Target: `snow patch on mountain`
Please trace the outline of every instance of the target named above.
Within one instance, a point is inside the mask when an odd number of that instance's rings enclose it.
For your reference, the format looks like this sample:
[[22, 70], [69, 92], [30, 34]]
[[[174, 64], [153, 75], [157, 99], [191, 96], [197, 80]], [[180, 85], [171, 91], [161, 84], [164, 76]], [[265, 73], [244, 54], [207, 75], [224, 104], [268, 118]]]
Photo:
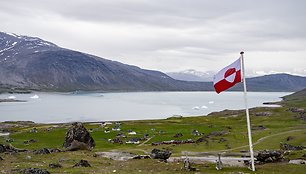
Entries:
[[209, 71], [203, 72], [192, 69], [188, 69], [186, 70], [185, 70], [177, 72], [171, 72], [165, 73], [168, 75], [173, 78], [178, 80], [191, 81], [195, 81], [208, 82], [212, 81], [213, 77], [213, 75], [216, 73], [212, 71]]

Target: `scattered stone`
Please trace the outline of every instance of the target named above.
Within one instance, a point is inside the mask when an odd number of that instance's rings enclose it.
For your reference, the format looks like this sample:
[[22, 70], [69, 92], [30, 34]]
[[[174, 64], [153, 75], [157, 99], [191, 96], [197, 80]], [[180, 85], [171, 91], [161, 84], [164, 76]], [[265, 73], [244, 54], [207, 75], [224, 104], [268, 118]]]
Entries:
[[[71, 146], [73, 142], [80, 142], [81, 147], [83, 146], [83, 142], [87, 147], [87, 149], [91, 149], [95, 147], [95, 143], [93, 138], [92, 138], [90, 134], [87, 130], [83, 125], [82, 123], [73, 123], [71, 128], [67, 131], [65, 139], [64, 144], [63, 143], [64, 148], [72, 148], [69, 146]], [[74, 148], [71, 149], [77, 150], [79, 149], [74, 147]]]
[[26, 156], [27, 161], [28, 160], [32, 159], [32, 157], [28, 155], [29, 156]]
[[252, 130], [265, 130], [267, 128], [263, 125], [260, 125], [256, 126], [252, 126]]
[[183, 134], [181, 133], [176, 133], [174, 136], [174, 138], [178, 138], [183, 136]]
[[58, 163], [50, 163], [49, 166], [49, 168], [63, 168], [61, 167], [63, 166]]
[[202, 137], [196, 140], [196, 144], [197, 143], [205, 142], [205, 143], [207, 146], [209, 142], [206, 136]]
[[119, 137], [118, 139], [117, 137], [113, 139], [109, 142], [114, 143], [123, 144], [123, 142]]
[[291, 107], [286, 110], [294, 113], [299, 113], [304, 112], [306, 111], [302, 108]]
[[289, 164], [304, 164], [305, 165], [306, 164], [306, 160], [291, 160], [290, 159]]
[[232, 129], [232, 127], [230, 126], [226, 126], [227, 129]]
[[301, 150], [306, 149], [306, 147], [304, 146], [296, 146], [285, 143], [280, 143], [280, 149], [283, 150]]
[[147, 134], [144, 134], [144, 139], [148, 139], [149, 138], [149, 134], [145, 133]]
[[148, 155], [137, 155], [132, 158], [133, 159], [148, 159], [152, 158]]
[[212, 132], [207, 135], [208, 138], [212, 136], [220, 136], [224, 135], [228, 133], [228, 131], [223, 131], [225, 130], [221, 131], [216, 131]]
[[265, 163], [276, 162], [280, 162], [284, 160], [283, 153], [283, 151], [275, 150], [276, 151], [272, 150], [271, 151], [269, 150], [265, 150], [263, 151], [259, 151], [257, 156], [256, 157], [257, 161], [260, 163]]
[[38, 131], [36, 127], [35, 127], [29, 132], [35, 133], [39, 132]]
[[49, 149], [50, 153], [58, 153], [63, 151], [57, 148], [51, 148], [53, 149]]
[[258, 116], [271, 116], [271, 112], [257, 112], [253, 115]]
[[226, 149], [231, 149], [231, 146], [228, 144], [225, 145]]
[[116, 137], [119, 138], [126, 138], [126, 136], [121, 132], [119, 132]]
[[201, 133], [197, 130], [194, 129], [192, 132], [192, 135], [197, 136], [201, 136]]
[[50, 174], [50, 172], [48, 172], [48, 171], [44, 169], [34, 168], [26, 168], [28, 169], [21, 170], [21, 172], [19, 173], [24, 174]]
[[0, 158], [0, 161], [4, 160], [1, 156]]
[[306, 113], [305, 109], [301, 108], [300, 108], [293, 107], [289, 108], [286, 110], [294, 113], [298, 113], [297, 114], [295, 117], [304, 121], [306, 121], [306, 117], [305, 113]]
[[294, 137], [292, 136], [288, 136], [286, 139], [286, 141], [290, 141], [294, 139]]
[[138, 138], [131, 138], [130, 140], [126, 141], [126, 144], [140, 144], [140, 139]]
[[6, 152], [6, 146], [5, 146], [1, 144], [0, 145], [0, 153], [2, 153]]
[[45, 148], [41, 148], [43, 149], [34, 150], [33, 153], [37, 155], [46, 154], [50, 154], [50, 153], [49, 149]]
[[37, 140], [33, 139], [31, 139], [23, 142], [24, 144], [28, 144], [37, 142]]
[[160, 159], [164, 161], [165, 161], [170, 157], [172, 153], [168, 150], [164, 150], [154, 149], [151, 151], [150, 157], [151, 155], [151, 158], [156, 159]]
[[218, 143], [226, 142], [227, 140], [226, 139], [222, 137], [222, 139], [221, 137]]
[[81, 160], [72, 167], [91, 167], [91, 166], [87, 160]]

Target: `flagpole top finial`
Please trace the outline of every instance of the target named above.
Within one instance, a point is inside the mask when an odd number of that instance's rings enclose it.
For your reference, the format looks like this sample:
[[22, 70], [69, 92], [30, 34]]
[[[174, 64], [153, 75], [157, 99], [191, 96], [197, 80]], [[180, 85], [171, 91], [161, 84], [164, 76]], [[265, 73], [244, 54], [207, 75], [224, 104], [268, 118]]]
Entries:
[[245, 53], [243, 52], [242, 50], [240, 53], [241, 55]]

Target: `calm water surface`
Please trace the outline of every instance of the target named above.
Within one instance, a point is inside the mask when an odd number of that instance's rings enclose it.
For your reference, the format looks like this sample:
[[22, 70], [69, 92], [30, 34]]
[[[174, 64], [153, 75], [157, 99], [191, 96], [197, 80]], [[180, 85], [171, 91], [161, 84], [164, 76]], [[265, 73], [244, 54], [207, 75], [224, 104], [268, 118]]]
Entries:
[[[244, 105], [243, 92], [226, 92], [218, 95], [214, 92], [136, 92], [134, 93], [85, 93], [81, 94], [63, 93], [44, 93], [22, 94], [1, 94], [0, 98], [13, 98], [28, 101], [26, 102], [0, 103], [0, 121], [17, 120], [29, 120], [43, 123], [60, 122], [83, 121], [96, 121], [119, 120], [128, 120], [149, 119], [166, 118], [175, 115], [189, 116], [200, 115], [205, 115], [211, 112], [227, 109], [243, 109]], [[290, 94], [291, 93], [273, 92], [248, 92], [248, 103], [249, 107], [263, 106], [262, 102], [280, 101], [282, 96]]]

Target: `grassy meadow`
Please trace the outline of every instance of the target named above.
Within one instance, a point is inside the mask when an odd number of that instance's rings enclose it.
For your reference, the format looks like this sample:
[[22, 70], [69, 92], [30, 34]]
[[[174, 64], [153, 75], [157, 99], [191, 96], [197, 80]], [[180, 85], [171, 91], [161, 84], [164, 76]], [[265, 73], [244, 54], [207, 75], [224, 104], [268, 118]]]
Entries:
[[[95, 156], [95, 152], [114, 151], [118, 151], [131, 152], [137, 154], [149, 154], [154, 147], [160, 149], [164, 148], [172, 151], [172, 156], [183, 156], [182, 152], [204, 152], [215, 154], [222, 152], [225, 154], [232, 154], [248, 150], [248, 139], [247, 134], [246, 119], [244, 110], [238, 111], [233, 111], [228, 110], [220, 112], [212, 113], [207, 116], [203, 116], [178, 118], [171, 118], [158, 120], [121, 121], [120, 130], [127, 138], [119, 138], [124, 142], [133, 138], [142, 138], [147, 134], [149, 139], [140, 141], [140, 144], [112, 143], [108, 140], [117, 137], [118, 131], [111, 131], [115, 126], [115, 123], [101, 127], [101, 123], [84, 123], [85, 127], [91, 132], [91, 135], [95, 141], [96, 147], [91, 151], [87, 151], [63, 152], [44, 155], [34, 155], [31, 151], [12, 154], [0, 153], [0, 155], [4, 160], [0, 161], [0, 173], [7, 173], [16, 172], [20, 169], [31, 167], [42, 168], [46, 169], [52, 173], [192, 173], [189, 171], [182, 170], [183, 162], [173, 163], [166, 163], [151, 159], [132, 160], [124, 161], [117, 161], [105, 158]], [[301, 145], [306, 146], [306, 122], [301, 119], [296, 117], [297, 113], [289, 112], [288, 107], [296, 107], [306, 109], [306, 94], [300, 93], [286, 97], [280, 104], [284, 107], [270, 108], [271, 107], [254, 108], [250, 110], [251, 118], [253, 143], [255, 152], [260, 150], [271, 149], [279, 150], [281, 142], [293, 145]], [[62, 149], [65, 135], [71, 124], [20, 124], [13, 122], [11, 123], [0, 123], [0, 125], [8, 124], [15, 125], [9, 128], [10, 133], [9, 137], [0, 137], [0, 144], [10, 144], [15, 147], [21, 149], [35, 150], [43, 148], [57, 148]], [[223, 170], [219, 171], [215, 170], [215, 164], [206, 162], [202, 164], [193, 164], [199, 173], [236, 173], [241, 172], [246, 173], [303, 173], [306, 168], [306, 165], [300, 165], [288, 164], [288, 162], [276, 163], [270, 163], [256, 166], [257, 170], [252, 172], [246, 167], [237, 167], [225, 166]], [[211, 135], [203, 142], [188, 144], [173, 144], [152, 146], [152, 143], [173, 140], [197, 140], [206, 135]], [[287, 160], [301, 158], [306, 152], [306, 150], [292, 151], [285, 156]], [[82, 168], [72, 168], [73, 165], [81, 159], [87, 159], [92, 167]], [[57, 169], [51, 169], [47, 167], [51, 163], [59, 163], [64, 167]], [[269, 116], [255, 116], [257, 113], [269, 113]], [[199, 131], [202, 135], [192, 135], [193, 130]], [[135, 131], [137, 135], [128, 135], [129, 130]], [[32, 139], [36, 141], [32, 143], [23, 143]], [[222, 132], [222, 135], [212, 135], [217, 132]], [[179, 133], [183, 135], [179, 137], [173, 137]], [[34, 127], [38, 130], [36, 133], [32, 131]], [[105, 130], [111, 130], [106, 134]], [[288, 137], [293, 137], [288, 141]], [[7, 142], [8, 138], [12, 141]]]

